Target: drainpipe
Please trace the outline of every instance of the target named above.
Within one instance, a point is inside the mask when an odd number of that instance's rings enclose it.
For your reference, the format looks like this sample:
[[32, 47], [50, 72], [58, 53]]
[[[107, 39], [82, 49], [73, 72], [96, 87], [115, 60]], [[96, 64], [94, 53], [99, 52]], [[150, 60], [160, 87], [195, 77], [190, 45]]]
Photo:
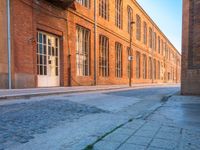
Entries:
[[12, 89], [12, 85], [11, 72], [12, 74], [11, 67], [11, 39], [10, 24], [10, 0], [7, 0], [7, 35], [8, 33], [7, 37], [8, 35], [7, 39], [8, 53], [8, 88], [11, 89]]
[[96, 61], [96, 41], [97, 27], [97, 23], [96, 8], [96, 0], [94, 0], [94, 85], [97, 85], [97, 68], [96, 64], [97, 66]]

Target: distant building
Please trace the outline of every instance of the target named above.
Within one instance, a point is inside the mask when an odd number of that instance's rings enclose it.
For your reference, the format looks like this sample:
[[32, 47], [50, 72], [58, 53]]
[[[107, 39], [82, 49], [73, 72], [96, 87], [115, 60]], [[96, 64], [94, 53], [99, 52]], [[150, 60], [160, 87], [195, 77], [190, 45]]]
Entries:
[[183, 27], [182, 48], [182, 87], [181, 85], [182, 94], [189, 94], [200, 95], [200, 1], [198, 0], [184, 0], [183, 3]]
[[[11, 54], [12, 88], [26, 88], [43, 87], [62, 86], [112, 84], [128, 84], [130, 68], [128, 57], [130, 54], [130, 44], [131, 22], [134, 21], [132, 39], [133, 39], [132, 48], [133, 61], [132, 62], [132, 80], [133, 84], [140, 83], [180, 83], [180, 70], [181, 58], [180, 54], [163, 33], [147, 14], [135, 0], [96, 0], [96, 5], [94, 0], [23, 0], [10, 0], [11, 24]], [[8, 81], [7, 60], [6, 30], [5, 5], [7, 0], [1, 0], [0, 7], [1, 12], [0, 17], [5, 21], [1, 24], [5, 29], [0, 28], [6, 34], [0, 41], [4, 43], [4, 47], [0, 47], [0, 57], [5, 58], [0, 60], [0, 88], [7, 88]]]

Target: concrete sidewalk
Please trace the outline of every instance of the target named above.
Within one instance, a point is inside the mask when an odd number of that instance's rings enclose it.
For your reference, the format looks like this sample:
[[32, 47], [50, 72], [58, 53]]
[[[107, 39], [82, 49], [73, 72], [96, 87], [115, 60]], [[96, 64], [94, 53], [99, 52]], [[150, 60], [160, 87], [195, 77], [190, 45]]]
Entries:
[[174, 95], [165, 103], [160, 107], [153, 112], [149, 117], [141, 119], [135, 119], [126, 123], [115, 129], [111, 132], [106, 134], [101, 137], [96, 141], [88, 146], [85, 150], [199, 150], [200, 148], [200, 102], [200, 96], [186, 96]]
[[68, 94], [86, 92], [98, 91], [117, 90], [123, 90], [136, 88], [143, 87], [148, 87], [163, 86], [167, 86], [178, 85], [176, 84], [134, 84], [131, 88], [127, 85], [107, 85], [89, 86], [83, 86], [65, 87], [59, 87], [45, 88], [19, 89], [14, 89], [10, 90], [6, 89], [1, 89], [0, 92], [0, 99], [4, 99], [21, 98], [25, 97], [44, 96], [49, 95], [64, 94]]

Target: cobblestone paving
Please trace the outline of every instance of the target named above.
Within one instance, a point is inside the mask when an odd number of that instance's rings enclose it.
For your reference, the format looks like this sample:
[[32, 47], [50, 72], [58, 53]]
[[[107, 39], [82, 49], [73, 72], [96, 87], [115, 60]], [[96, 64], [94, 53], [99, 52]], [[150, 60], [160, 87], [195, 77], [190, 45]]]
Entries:
[[33, 139], [35, 134], [39, 134], [46, 133], [48, 129], [52, 128], [56, 126], [63, 121], [71, 121], [92, 113], [102, 113], [106, 112], [97, 108], [84, 105], [72, 102], [65, 100], [45, 100], [41, 101], [22, 103], [18, 104], [4, 105], [0, 106], [0, 150], [6, 149], [7, 147], [12, 145], [25, 143], [29, 142], [29, 140]]
[[200, 148], [200, 132], [194, 132], [190, 130], [185, 129], [174, 126], [159, 123], [159, 122], [152, 121], [138, 120], [133, 120], [135, 121], [131, 122], [107, 136], [102, 140], [94, 145], [94, 150], [199, 150]]

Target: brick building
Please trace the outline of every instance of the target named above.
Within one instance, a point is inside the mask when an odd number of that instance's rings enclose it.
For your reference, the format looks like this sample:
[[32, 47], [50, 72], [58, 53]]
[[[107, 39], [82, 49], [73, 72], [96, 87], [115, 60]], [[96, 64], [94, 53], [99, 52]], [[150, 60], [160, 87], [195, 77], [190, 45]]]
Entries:
[[[56, 86], [84, 85], [107, 84], [128, 84], [131, 69], [132, 67], [131, 75], [133, 84], [138, 83], [163, 83], [167, 82], [174, 83], [180, 82], [180, 54], [158, 27], [135, 0], [56, 0], [10, 0], [11, 24], [11, 58], [12, 86], [14, 88], [47, 87]], [[6, 78], [6, 69], [0, 69], [1, 82], [4, 80], [6, 82], [0, 84], [1, 88], [5, 88], [7, 83]], [[133, 56], [133, 60], [129, 64], [128, 56]], [[2, 50], [6, 50], [6, 44], [0, 51], [5, 54]], [[0, 5], [0, 10], [3, 10], [6, 6]], [[132, 38], [131, 50], [130, 47], [130, 35]], [[6, 0], [0, 2], [6, 4]], [[6, 18], [3, 24], [6, 25]], [[1, 14], [1, 19], [5, 16]], [[8, 64], [6, 59], [4, 64]], [[0, 65], [3, 64], [0, 59]], [[131, 24], [134, 20], [134, 25]]]
[[7, 84], [8, 71], [7, 66], [8, 66], [7, 61], [8, 63], [7, 58], [7, 25], [6, 8], [6, 1], [2, 0], [4, 1], [0, 1], [0, 88], [3, 87], [7, 87], [8, 82]]
[[193, 0], [187, 1], [189, 0], [184, 0], [183, 3], [183, 22], [182, 51], [183, 55], [182, 56], [182, 87], [181, 85], [182, 94], [189, 94], [200, 95], [200, 10], [200, 1], [198, 0]]

